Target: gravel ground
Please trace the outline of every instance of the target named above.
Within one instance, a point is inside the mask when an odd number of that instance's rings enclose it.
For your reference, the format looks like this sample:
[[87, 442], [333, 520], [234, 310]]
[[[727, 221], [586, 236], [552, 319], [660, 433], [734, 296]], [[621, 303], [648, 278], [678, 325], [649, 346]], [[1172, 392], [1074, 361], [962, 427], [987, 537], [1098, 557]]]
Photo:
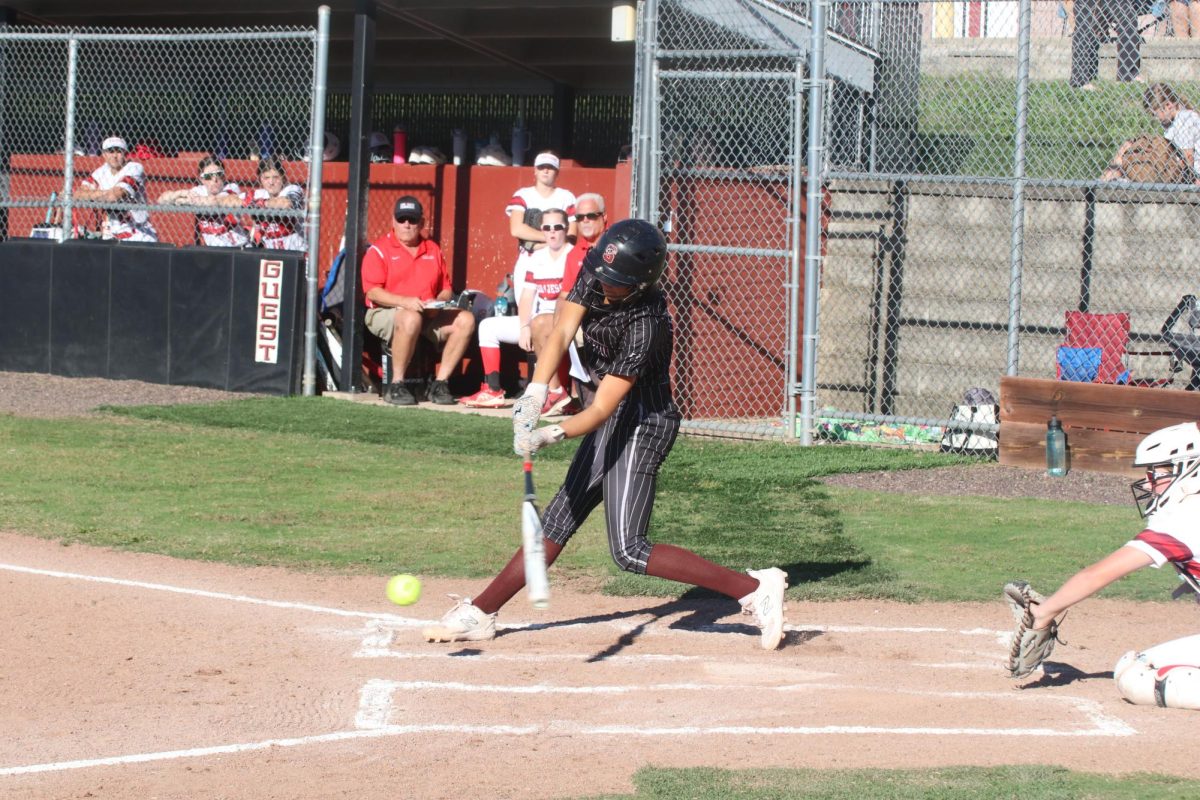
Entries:
[[[826, 479], [827, 484], [889, 492], [940, 495], [977, 495], [997, 497], [1030, 497], [1122, 505], [1131, 502], [1130, 477], [1077, 471], [1062, 478], [1049, 478], [1039, 471], [1000, 466], [992, 462], [973, 465], [932, 469], [838, 475]], [[91, 415], [102, 405], [201, 403], [248, 396], [243, 394], [201, 388], [90, 378], [67, 378], [37, 373], [0, 372], [0, 413], [31, 417], [54, 417]]]
[[1037, 470], [1003, 466], [993, 463], [981, 463], [973, 465], [941, 468], [835, 475], [824, 480], [827, 484], [887, 492], [938, 495], [974, 495], [1005, 498], [1036, 498], [1116, 505], [1132, 505], [1130, 485], [1133, 479], [1127, 476], [1074, 470], [1062, 478], [1052, 478]]
[[192, 387], [155, 384], [129, 380], [111, 380], [95, 378], [69, 378], [37, 373], [0, 372], [0, 413], [31, 417], [56, 417], [92, 415], [100, 405], [123, 405], [201, 403], [248, 396], [244, 394]]

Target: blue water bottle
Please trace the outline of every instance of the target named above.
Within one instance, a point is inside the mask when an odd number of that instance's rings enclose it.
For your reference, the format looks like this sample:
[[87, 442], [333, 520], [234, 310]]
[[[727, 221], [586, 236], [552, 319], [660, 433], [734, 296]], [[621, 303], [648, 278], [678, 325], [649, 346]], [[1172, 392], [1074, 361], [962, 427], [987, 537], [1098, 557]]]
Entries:
[[1047, 475], [1053, 477], [1063, 477], [1068, 473], [1067, 462], [1066, 438], [1061, 422], [1056, 416], [1052, 416], [1048, 423], [1046, 438], [1046, 455]]

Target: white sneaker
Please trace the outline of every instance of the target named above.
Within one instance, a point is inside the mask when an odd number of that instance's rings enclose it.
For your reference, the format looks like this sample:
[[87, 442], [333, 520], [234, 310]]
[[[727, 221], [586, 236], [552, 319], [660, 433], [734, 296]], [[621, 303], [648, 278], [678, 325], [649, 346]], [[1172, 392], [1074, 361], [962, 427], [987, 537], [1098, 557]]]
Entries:
[[761, 647], [766, 650], [775, 650], [783, 638], [784, 614], [786, 607], [784, 603], [784, 596], [787, 586], [786, 573], [778, 568], [768, 568], [761, 570], [747, 570], [748, 574], [759, 581], [759, 587], [753, 592], [740, 600], [743, 614], [753, 615], [762, 632], [761, 637]]
[[456, 595], [449, 596], [456, 601], [455, 606], [444, 615], [438, 624], [424, 629], [422, 634], [426, 640], [432, 642], [485, 641], [494, 639], [496, 634], [495, 622], [496, 614], [486, 614], [472, 604], [470, 598], [461, 598]]

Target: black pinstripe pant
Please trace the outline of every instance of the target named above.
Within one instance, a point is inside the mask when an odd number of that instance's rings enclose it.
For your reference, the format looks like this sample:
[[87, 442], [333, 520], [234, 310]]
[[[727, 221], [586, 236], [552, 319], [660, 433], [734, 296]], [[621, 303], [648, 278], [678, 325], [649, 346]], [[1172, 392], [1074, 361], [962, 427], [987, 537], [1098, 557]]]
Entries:
[[583, 439], [561, 487], [543, 512], [543, 536], [560, 545], [565, 545], [599, 503], [603, 499], [610, 551], [615, 562], [621, 569], [644, 575], [652, 546], [645, 536], [654, 503], [658, 470], [673, 446], [680, 424], [680, 416], [673, 404], [662, 410], [649, 410], [630, 395], [604, 424]]

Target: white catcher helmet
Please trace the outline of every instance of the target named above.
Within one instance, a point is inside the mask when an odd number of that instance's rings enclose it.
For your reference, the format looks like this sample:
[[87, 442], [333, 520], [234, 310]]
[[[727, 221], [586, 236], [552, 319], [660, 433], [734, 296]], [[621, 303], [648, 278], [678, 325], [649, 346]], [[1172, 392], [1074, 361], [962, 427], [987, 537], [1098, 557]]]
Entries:
[[[1169, 505], [1176, 504], [1185, 496], [1200, 493], [1200, 426], [1193, 421], [1161, 429], [1146, 436], [1138, 446], [1135, 455], [1134, 466], [1145, 468], [1147, 477], [1132, 484], [1133, 493], [1140, 512], [1145, 516]], [[1163, 491], [1156, 491], [1155, 484], [1169, 479], [1171, 481]]]

